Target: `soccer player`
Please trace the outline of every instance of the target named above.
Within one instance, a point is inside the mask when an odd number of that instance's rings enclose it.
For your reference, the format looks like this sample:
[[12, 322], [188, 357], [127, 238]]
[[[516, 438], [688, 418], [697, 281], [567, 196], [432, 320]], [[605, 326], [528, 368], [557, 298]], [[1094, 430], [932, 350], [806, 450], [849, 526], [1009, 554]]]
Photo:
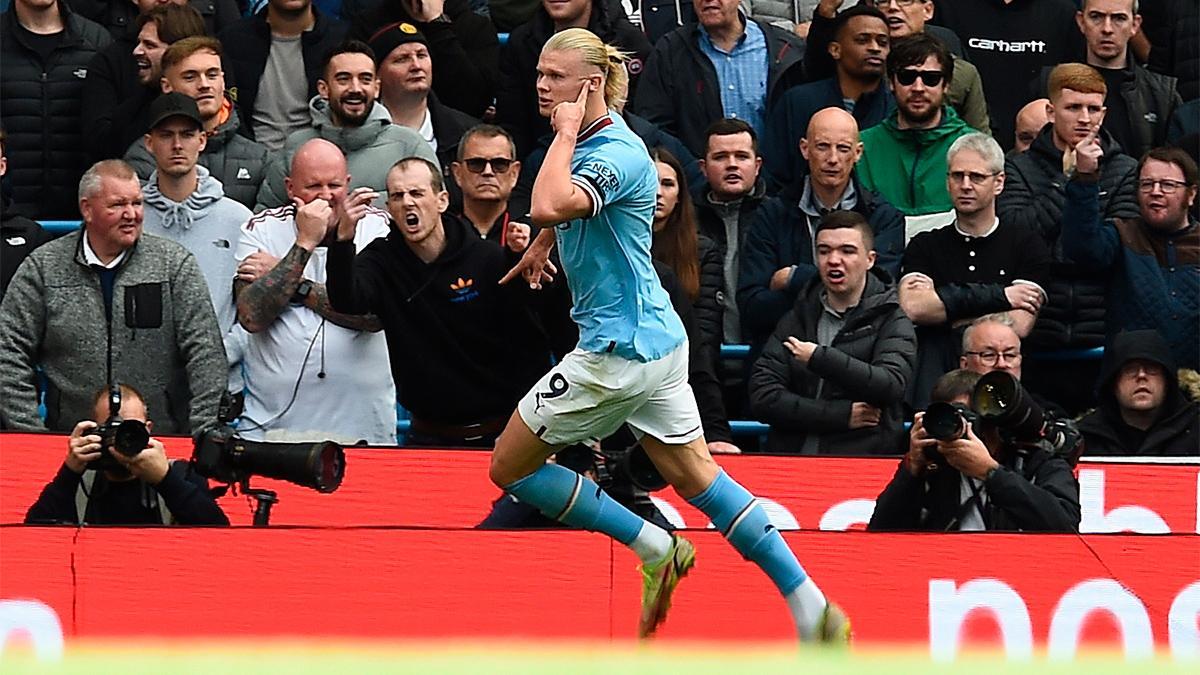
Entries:
[[785, 597], [802, 641], [848, 642], [849, 621], [809, 578], [753, 496], [721, 470], [709, 454], [688, 377], [688, 348], [684, 329], [653, 269], [650, 251], [658, 175], [643, 143], [610, 108], [627, 79], [624, 55], [585, 29], [573, 28], [554, 34], [544, 46], [538, 64], [537, 93], [540, 113], [549, 117], [555, 134], [532, 190], [531, 218], [543, 229], [502, 283], [521, 276], [535, 289], [558, 272], [548, 257], [556, 241], [574, 302], [572, 316], [579, 327], [579, 344], [524, 396], [496, 443], [490, 469], [490, 480], [520, 500], [569, 525], [602, 532], [629, 546], [640, 557], [644, 583], [639, 636], [651, 636], [665, 618], [675, 586], [694, 564], [695, 552], [690, 541], [645, 521], [618, 504], [586, 477], [545, 460], [565, 445], [608, 436], [628, 421], [659, 470], [681, 496], [705, 513], [739, 552], [763, 568]]

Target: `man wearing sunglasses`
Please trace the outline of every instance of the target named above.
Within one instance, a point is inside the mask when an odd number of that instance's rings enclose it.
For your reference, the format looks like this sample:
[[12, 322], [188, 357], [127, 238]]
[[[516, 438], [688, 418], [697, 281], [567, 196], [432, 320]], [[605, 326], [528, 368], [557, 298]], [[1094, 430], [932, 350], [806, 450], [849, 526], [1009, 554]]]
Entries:
[[952, 205], [946, 182], [946, 152], [955, 140], [973, 131], [945, 102], [945, 95], [953, 70], [952, 60], [944, 44], [932, 36], [920, 33], [894, 41], [887, 60], [887, 69], [897, 109], [881, 123], [864, 131], [862, 137], [864, 152], [857, 168], [859, 176], [866, 188], [881, 194], [905, 215], [909, 234], [941, 226], [953, 220]]
[[510, 197], [521, 171], [521, 163], [514, 159], [515, 145], [510, 134], [501, 127], [482, 124], [468, 129], [458, 144], [457, 158], [449, 167], [462, 193], [462, 217], [470, 224], [482, 239], [492, 241], [517, 253], [522, 253], [528, 244], [531, 232], [529, 225], [518, 221], [526, 214], [513, 213], [510, 208]]
[[1062, 250], [1067, 257], [1107, 276], [1107, 331], [1110, 337], [1122, 330], [1154, 328], [1165, 338], [1178, 367], [1196, 369], [1200, 366], [1200, 225], [1188, 214], [1197, 197], [1198, 169], [1186, 152], [1177, 148], [1155, 148], [1146, 153], [1137, 166], [1137, 196], [1140, 209], [1139, 217], [1104, 219], [1099, 209], [1102, 149], [1094, 134], [1076, 149], [1073, 177], [1067, 182], [1063, 219]]

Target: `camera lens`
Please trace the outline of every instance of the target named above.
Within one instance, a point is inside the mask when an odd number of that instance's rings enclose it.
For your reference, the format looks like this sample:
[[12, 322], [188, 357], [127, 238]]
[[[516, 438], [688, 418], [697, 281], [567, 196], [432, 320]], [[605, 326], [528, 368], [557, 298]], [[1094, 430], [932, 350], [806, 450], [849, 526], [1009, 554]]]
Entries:
[[963, 437], [965, 430], [965, 421], [959, 411], [954, 405], [944, 402], [935, 402], [930, 404], [923, 417], [923, 425], [927, 434], [931, 437], [940, 441], [951, 441]]
[[113, 449], [128, 457], [133, 457], [147, 447], [149, 439], [149, 435], [144, 423], [136, 420], [125, 420], [118, 425], [113, 436]]

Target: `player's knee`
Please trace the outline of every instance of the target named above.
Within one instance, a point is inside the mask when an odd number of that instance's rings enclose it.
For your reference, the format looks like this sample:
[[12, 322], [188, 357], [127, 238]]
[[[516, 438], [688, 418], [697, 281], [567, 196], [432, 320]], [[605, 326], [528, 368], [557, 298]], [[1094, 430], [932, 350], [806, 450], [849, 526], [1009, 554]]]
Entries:
[[502, 489], [519, 479], [521, 476], [515, 474], [513, 467], [502, 458], [497, 451], [492, 454], [489, 470], [489, 478], [496, 486]]

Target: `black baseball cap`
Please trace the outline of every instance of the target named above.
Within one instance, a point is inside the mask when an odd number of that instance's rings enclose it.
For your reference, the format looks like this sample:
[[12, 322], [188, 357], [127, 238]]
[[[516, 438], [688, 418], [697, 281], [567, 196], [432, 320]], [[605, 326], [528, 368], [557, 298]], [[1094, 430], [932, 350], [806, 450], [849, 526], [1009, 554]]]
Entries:
[[402, 21], [389, 24], [381, 28], [372, 35], [369, 40], [369, 45], [375, 54], [377, 65], [381, 63], [395, 48], [403, 44], [417, 42], [428, 46], [427, 37], [412, 23]]
[[183, 117], [195, 122], [198, 128], [203, 128], [203, 121], [196, 103], [191, 97], [177, 92], [172, 92], [161, 95], [151, 103], [149, 114], [150, 121], [149, 128], [153, 129], [166, 119], [173, 117]]

